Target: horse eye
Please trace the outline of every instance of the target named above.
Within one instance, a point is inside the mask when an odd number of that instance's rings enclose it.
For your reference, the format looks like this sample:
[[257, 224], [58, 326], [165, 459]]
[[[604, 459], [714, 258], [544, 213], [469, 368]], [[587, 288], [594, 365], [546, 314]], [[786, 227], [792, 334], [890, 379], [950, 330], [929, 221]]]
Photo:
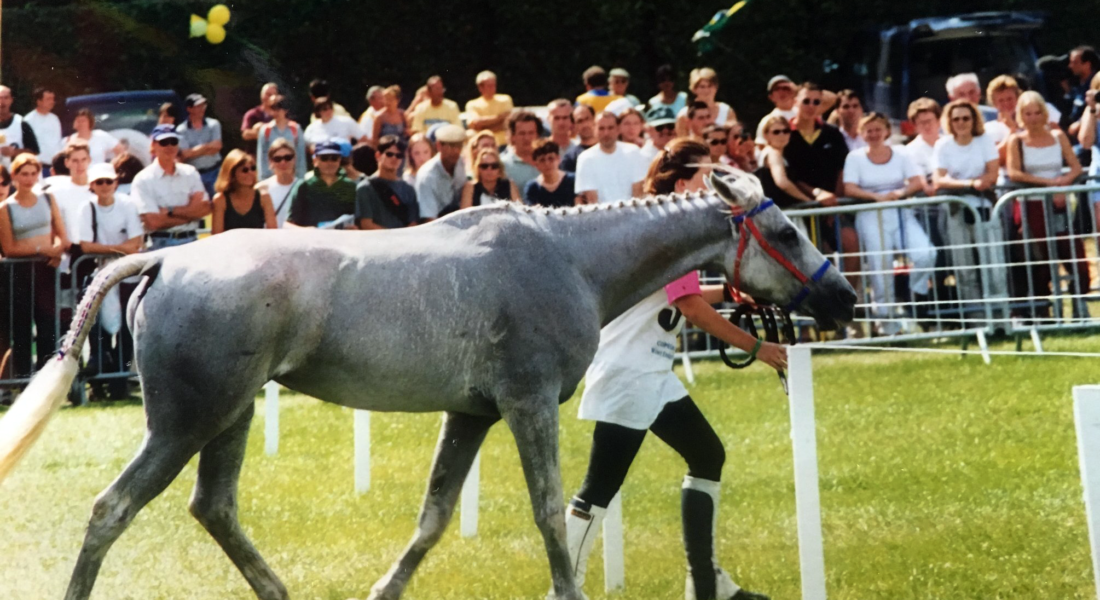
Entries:
[[788, 244], [796, 244], [799, 238], [797, 230], [792, 227], [788, 227], [779, 232], [778, 239], [782, 242]]

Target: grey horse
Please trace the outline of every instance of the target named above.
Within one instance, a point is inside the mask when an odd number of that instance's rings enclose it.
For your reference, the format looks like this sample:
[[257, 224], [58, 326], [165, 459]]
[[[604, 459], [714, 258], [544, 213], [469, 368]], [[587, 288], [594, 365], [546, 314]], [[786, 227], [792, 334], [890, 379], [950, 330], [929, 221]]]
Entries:
[[[506, 203], [464, 211], [421, 227], [383, 232], [236, 231], [178, 248], [121, 258], [97, 276], [81, 305], [59, 357], [38, 375], [0, 424], [0, 478], [27, 449], [60, 403], [76, 371], [77, 357], [106, 290], [128, 276], [144, 274], [129, 306], [148, 427], [138, 455], [95, 501], [86, 535], [65, 598], [88, 599], [107, 551], [146, 504], [163, 491], [197, 452], [200, 457], [190, 508], [263, 600], [287, 599], [287, 590], [244, 533], [237, 519], [237, 487], [257, 391], [269, 380], [328, 402], [371, 411], [446, 411], [415, 536], [391, 568], [372, 588], [371, 600], [398, 599], [424, 555], [438, 542], [451, 517], [464, 479], [490, 427], [503, 418], [515, 437], [537, 524], [543, 537], [556, 597], [571, 600], [584, 598], [573, 579], [566, 542], [558, 450], [558, 405], [571, 397], [596, 351], [601, 327], [663, 285], [698, 267], [721, 269], [730, 277], [737, 257], [742, 289], [758, 299], [782, 304], [804, 295], [800, 308], [828, 328], [852, 318], [856, 293], [833, 268], [807, 286], [751, 242], [738, 257], [738, 233], [732, 215], [760, 207], [760, 183], [749, 175], [731, 181], [711, 175], [711, 191], [578, 208], [544, 209]], [[805, 274], [820, 269], [824, 258], [778, 209], [759, 211], [754, 222], [769, 242]]]

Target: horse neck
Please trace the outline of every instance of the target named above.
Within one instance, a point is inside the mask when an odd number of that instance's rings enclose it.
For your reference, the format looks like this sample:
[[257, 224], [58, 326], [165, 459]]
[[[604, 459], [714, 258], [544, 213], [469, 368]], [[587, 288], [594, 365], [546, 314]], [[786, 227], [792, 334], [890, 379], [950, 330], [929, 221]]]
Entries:
[[562, 222], [568, 226], [567, 239], [572, 250], [572, 260], [589, 283], [598, 302], [602, 325], [606, 324], [658, 289], [693, 270], [718, 263], [733, 240], [729, 223], [719, 212], [728, 206], [713, 193], [631, 202], [619, 206], [597, 209], [589, 214], [567, 216]]

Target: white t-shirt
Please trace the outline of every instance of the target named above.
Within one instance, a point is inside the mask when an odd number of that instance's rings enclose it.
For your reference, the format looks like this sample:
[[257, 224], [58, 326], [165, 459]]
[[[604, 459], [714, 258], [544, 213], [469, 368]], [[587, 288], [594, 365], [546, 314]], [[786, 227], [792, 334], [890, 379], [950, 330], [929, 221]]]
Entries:
[[858, 133], [854, 136], [850, 136], [845, 129], [839, 128], [845, 140], [847, 147], [850, 152], [867, 147], [867, 143], [863, 139]]
[[942, 136], [936, 143], [934, 147], [932, 164], [934, 169], [945, 169], [949, 177], [962, 180], [968, 180], [978, 178], [984, 175], [987, 162], [998, 160], [998, 153], [992, 140], [984, 135], [973, 137], [970, 143], [964, 146], [959, 145], [952, 136]]
[[[105, 163], [114, 157], [113, 150], [120, 142], [117, 138], [101, 130], [96, 129], [92, 131], [91, 139], [87, 141], [90, 150], [91, 164]], [[77, 137], [75, 133], [64, 140], [66, 144], [82, 139]]]
[[609, 154], [603, 151], [598, 144], [580, 154], [577, 161], [575, 191], [579, 194], [585, 191], [596, 191], [600, 204], [630, 199], [632, 195], [632, 185], [644, 181], [650, 163], [642, 156], [638, 147], [628, 143], [616, 142], [616, 150]]
[[910, 159], [917, 168], [921, 171], [923, 176], [928, 176], [932, 174], [933, 146], [924, 141], [925, 140], [919, 135], [905, 146]]
[[655, 146], [651, 140], [647, 140], [646, 144], [641, 147], [639, 151], [647, 163], [651, 163], [660, 153], [661, 149]]
[[289, 215], [290, 209], [289, 194], [293, 187], [300, 181], [297, 177], [289, 184], [283, 185], [273, 179], [268, 183], [265, 184], [272, 201], [273, 208], [276, 212], [277, 225], [278, 229], [283, 227]]
[[[729, 119], [731, 108], [729, 105], [723, 102], [716, 102], [717, 110], [717, 115], [714, 116], [714, 123], [719, 124], [725, 124]], [[687, 117], [688, 107], [685, 106], [677, 113], [677, 117]]]
[[348, 116], [334, 115], [327, 124], [319, 120], [311, 123], [304, 132], [304, 137], [307, 143], [315, 145], [333, 138], [339, 138], [347, 140], [357, 140], [363, 135], [358, 124]]
[[677, 339], [685, 319], [669, 300], [698, 292], [698, 277], [694, 272], [670, 284], [669, 289], [660, 289], [644, 299], [601, 329], [599, 346], [585, 377], [585, 389], [577, 412], [581, 419], [612, 423], [635, 429], [648, 429], [667, 403], [676, 401], [688, 395], [683, 385], [672, 371]]
[[898, 147], [891, 147], [892, 152], [889, 160], [883, 164], [876, 164], [871, 161], [868, 155], [868, 148], [863, 148], [852, 151], [847, 155], [844, 168], [843, 179], [844, 183], [852, 183], [869, 192], [882, 194], [905, 188], [908, 179], [921, 176], [921, 172], [912, 162], [905, 151]]
[[54, 113], [41, 114], [37, 110], [33, 110], [24, 117], [24, 121], [28, 123], [34, 132], [40, 151], [38, 158], [44, 165], [49, 165], [56, 154], [62, 150], [62, 131], [60, 119]]
[[95, 201], [96, 196], [91, 192], [89, 186], [82, 186], [74, 185], [68, 176], [55, 178], [51, 177], [52, 184], [44, 190], [56, 199], [62, 219], [66, 226], [66, 231], [71, 243], [76, 244], [86, 240], [81, 237], [80, 216], [89, 203]]
[[[115, 193], [115, 203], [107, 207], [99, 205], [98, 201], [89, 202], [82, 207], [78, 224], [82, 241], [110, 245], [121, 244], [135, 237], [145, 235], [137, 204], [126, 195]], [[92, 219], [92, 211], [95, 211], [96, 230], [93, 238]]]
[[993, 121], [985, 123], [985, 136], [989, 138], [995, 146], [1003, 142], [1011, 133], [1008, 126], [999, 121]]

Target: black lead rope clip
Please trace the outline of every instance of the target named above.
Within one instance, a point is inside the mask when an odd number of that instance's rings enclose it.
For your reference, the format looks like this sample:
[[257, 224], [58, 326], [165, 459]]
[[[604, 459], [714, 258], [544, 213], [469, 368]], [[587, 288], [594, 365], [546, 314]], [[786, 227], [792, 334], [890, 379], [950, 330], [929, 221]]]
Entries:
[[[734, 325], [740, 327], [751, 335], [760, 339], [759, 333], [755, 323], [755, 317], [759, 317], [764, 330], [764, 340], [773, 343], [780, 343], [780, 330], [790, 346], [796, 342], [793, 323], [787, 310], [774, 306], [743, 303], [738, 306], [729, 317], [729, 321]], [[727, 366], [734, 369], [744, 369], [755, 362], [756, 356], [751, 356], [742, 362], [737, 362], [728, 357], [726, 345], [720, 347], [720, 356]], [[785, 393], [789, 393], [787, 377], [784, 370], [778, 368], [777, 372]]]

